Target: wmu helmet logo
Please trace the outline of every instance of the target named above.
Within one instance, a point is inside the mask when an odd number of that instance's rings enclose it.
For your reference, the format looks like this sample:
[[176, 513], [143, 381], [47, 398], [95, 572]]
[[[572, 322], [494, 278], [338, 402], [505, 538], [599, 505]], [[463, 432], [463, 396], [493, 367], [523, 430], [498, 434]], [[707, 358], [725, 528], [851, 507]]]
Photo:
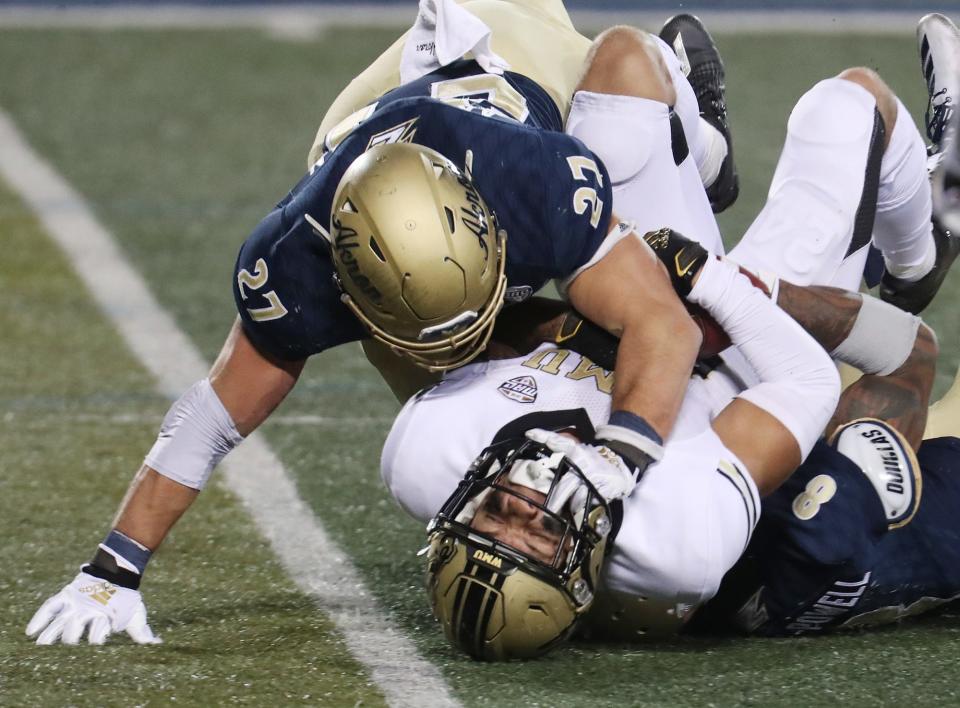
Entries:
[[480, 550], [475, 550], [472, 557], [474, 560], [498, 569], [502, 567], [502, 559], [490, 553]]
[[522, 403], [532, 403], [536, 401], [538, 390], [535, 379], [531, 376], [521, 376], [506, 381], [499, 386], [498, 391], [507, 398], [514, 401]]

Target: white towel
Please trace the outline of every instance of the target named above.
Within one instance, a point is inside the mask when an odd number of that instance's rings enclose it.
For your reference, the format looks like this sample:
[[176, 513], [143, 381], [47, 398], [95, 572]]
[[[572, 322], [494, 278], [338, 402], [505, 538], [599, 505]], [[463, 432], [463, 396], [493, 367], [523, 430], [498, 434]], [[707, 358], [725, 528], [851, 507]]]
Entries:
[[509, 63], [490, 49], [491, 30], [485, 23], [452, 0], [420, 0], [417, 19], [409, 34], [402, 53], [400, 68], [401, 83], [405, 84], [470, 54], [485, 72], [500, 75], [509, 67]]

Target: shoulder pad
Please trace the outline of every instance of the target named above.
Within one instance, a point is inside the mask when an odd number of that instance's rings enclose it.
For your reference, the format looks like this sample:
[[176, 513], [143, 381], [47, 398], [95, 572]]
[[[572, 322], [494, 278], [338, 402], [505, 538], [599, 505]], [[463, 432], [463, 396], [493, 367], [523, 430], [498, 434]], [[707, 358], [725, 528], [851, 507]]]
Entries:
[[913, 449], [896, 429], [882, 421], [874, 419], [860, 419], [840, 427], [829, 443], [842, 454], [854, 462], [873, 485], [883, 506], [890, 530], [908, 524], [915, 513], [920, 501], [922, 484], [918, 463]]

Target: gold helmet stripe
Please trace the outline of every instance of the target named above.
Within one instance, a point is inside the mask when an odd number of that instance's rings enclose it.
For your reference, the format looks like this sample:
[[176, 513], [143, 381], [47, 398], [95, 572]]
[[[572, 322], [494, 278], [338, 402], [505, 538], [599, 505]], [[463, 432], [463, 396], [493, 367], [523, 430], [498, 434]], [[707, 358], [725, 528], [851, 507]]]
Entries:
[[465, 573], [461, 578], [454, 605], [456, 609], [455, 628], [457, 641], [462, 645], [471, 647], [475, 656], [484, 658], [487, 630], [492, 614], [501, 595], [500, 589], [504, 586], [505, 575], [471, 562], [465, 569]]
[[493, 613], [496, 607], [497, 602], [503, 600], [503, 596], [501, 590], [506, 579], [505, 575], [501, 573], [495, 573], [493, 580], [493, 589], [491, 592], [486, 605], [483, 609], [480, 624], [482, 631], [481, 641], [485, 641], [488, 627]]

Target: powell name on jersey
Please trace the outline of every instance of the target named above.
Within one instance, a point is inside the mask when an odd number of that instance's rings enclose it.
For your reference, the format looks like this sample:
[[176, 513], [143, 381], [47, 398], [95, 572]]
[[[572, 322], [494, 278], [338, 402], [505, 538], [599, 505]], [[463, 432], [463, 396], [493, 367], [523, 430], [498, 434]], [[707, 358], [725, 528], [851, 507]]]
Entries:
[[255, 229], [241, 248], [235, 270], [234, 295], [247, 335], [261, 348], [283, 359], [301, 359], [336, 345], [365, 337], [364, 330], [339, 299], [327, 239], [332, 201], [342, 175], [355, 158], [378, 143], [409, 141], [437, 150], [463, 171], [468, 151], [472, 154], [472, 175], [478, 190], [507, 234], [506, 276], [512, 293], [536, 291], [551, 279], [566, 277], [589, 260], [608, 232], [612, 197], [610, 181], [600, 160], [576, 139], [555, 130], [557, 121], [545, 105], [546, 96], [533, 82], [483, 74], [453, 75], [449, 67], [390, 93], [364, 111], [346, 131], [328, 140], [331, 148], [293, 190]]

